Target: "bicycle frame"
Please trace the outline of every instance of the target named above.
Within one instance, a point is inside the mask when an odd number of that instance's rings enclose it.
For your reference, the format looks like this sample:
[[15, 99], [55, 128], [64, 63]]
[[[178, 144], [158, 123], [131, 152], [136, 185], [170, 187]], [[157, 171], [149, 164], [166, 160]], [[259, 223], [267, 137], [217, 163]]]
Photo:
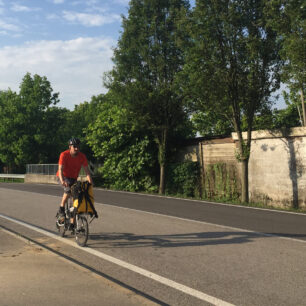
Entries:
[[92, 222], [95, 217], [96, 216], [92, 216], [90, 222], [88, 222], [88, 218], [89, 214], [85, 213], [76, 213], [74, 217], [74, 212], [75, 208], [73, 206], [73, 201], [72, 196], [70, 196], [65, 204], [65, 215], [64, 219], [58, 215], [57, 216], [56, 225], [58, 229], [59, 233], [61, 237], [64, 237], [66, 230], [67, 232], [71, 223], [71, 218], [74, 218], [74, 228], [72, 232], [75, 236], [76, 241], [78, 245], [83, 246], [81, 247], [85, 246], [88, 239], [89, 231], [88, 225]]

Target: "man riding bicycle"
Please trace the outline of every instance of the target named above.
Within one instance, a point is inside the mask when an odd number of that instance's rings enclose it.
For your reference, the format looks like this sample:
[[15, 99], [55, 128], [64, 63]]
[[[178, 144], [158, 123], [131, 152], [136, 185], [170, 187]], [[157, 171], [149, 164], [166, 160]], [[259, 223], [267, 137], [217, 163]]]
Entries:
[[[64, 193], [60, 204], [59, 213], [61, 216], [65, 216], [65, 204], [70, 196], [71, 194], [71, 187], [77, 180], [80, 171], [82, 166], [83, 166], [87, 179], [90, 184], [94, 184], [88, 167], [88, 162], [86, 156], [79, 150], [80, 146], [80, 139], [72, 137], [68, 143], [69, 149], [61, 153], [59, 158], [57, 175], [59, 182], [64, 188]], [[72, 217], [70, 221], [71, 225], [71, 229], [73, 229], [74, 220]]]

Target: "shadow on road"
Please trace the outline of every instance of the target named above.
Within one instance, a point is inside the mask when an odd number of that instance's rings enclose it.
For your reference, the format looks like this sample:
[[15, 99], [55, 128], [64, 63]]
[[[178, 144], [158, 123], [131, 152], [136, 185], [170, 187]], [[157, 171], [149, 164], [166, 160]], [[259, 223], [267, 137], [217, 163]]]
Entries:
[[200, 232], [196, 233], [177, 234], [165, 235], [137, 235], [130, 233], [108, 233], [94, 234], [90, 235], [90, 241], [88, 242], [88, 246], [99, 248], [126, 248], [149, 247], [161, 248], [182, 247], [204, 246], [211, 245], [238, 244], [251, 242], [255, 239], [260, 238], [269, 238], [269, 236], [256, 233], [246, 232]]

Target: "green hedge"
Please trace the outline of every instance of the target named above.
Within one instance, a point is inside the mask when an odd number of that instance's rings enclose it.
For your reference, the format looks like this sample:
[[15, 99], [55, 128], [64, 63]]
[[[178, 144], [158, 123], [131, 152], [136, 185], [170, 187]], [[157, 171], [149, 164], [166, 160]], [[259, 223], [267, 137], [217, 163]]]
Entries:
[[200, 177], [200, 172], [199, 163], [195, 162], [184, 162], [182, 163], [173, 163], [169, 164], [166, 170], [166, 193], [169, 194], [182, 196], [189, 197], [199, 197]]

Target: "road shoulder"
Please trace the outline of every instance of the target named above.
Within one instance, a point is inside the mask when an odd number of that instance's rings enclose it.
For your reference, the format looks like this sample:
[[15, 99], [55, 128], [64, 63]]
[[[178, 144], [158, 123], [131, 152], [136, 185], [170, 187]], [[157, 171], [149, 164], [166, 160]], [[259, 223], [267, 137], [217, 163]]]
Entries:
[[3, 305], [60, 305], [64, 303], [70, 305], [99, 305], [103, 304], [112, 305], [155, 305], [154, 303], [133, 292], [114, 283], [93, 272], [66, 259], [46, 249], [0, 227], [0, 242], [1, 247], [0, 254], [1, 263], [0, 268], [0, 294]]

